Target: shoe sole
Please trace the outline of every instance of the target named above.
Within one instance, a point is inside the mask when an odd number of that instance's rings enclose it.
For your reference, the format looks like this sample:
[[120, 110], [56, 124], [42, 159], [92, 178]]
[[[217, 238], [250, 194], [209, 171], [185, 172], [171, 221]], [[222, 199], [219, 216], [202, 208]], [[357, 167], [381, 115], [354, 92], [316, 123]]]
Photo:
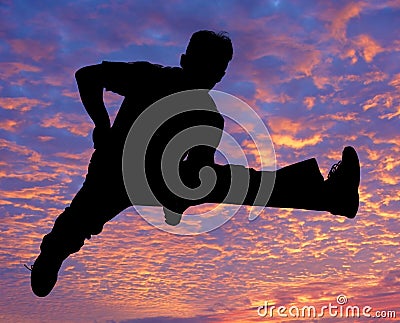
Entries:
[[360, 181], [360, 168], [359, 159], [357, 153], [353, 147], [348, 146], [344, 148], [342, 156], [342, 163], [347, 166], [344, 170], [346, 174], [345, 176], [349, 179], [348, 188], [345, 193], [348, 193], [347, 200], [349, 201], [348, 208], [349, 212], [342, 214], [348, 218], [354, 218], [358, 212], [359, 204], [359, 198], [358, 189]]
[[349, 146], [348, 146], [344, 148], [342, 156], [342, 162], [345, 162], [347, 166], [347, 174], [351, 179], [351, 188], [356, 188], [358, 189], [360, 181], [360, 168], [359, 159], [357, 153], [353, 147]]

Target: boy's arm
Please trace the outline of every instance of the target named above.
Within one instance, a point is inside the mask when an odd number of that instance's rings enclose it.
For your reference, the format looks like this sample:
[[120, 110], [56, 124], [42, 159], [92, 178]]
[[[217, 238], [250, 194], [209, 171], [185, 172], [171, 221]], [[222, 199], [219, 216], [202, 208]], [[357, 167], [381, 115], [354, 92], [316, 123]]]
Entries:
[[103, 98], [103, 93], [104, 89], [108, 90], [123, 96], [128, 95], [132, 90], [137, 88], [138, 76], [143, 83], [143, 79], [147, 75], [153, 64], [145, 62], [138, 62], [132, 63], [103, 61], [101, 64], [87, 66], [80, 69], [75, 73], [77, 84], [82, 102], [88, 114], [95, 124], [95, 128], [93, 132], [93, 138], [95, 149], [100, 144], [106, 140], [110, 132], [110, 119], [105, 106]]
[[84, 67], [78, 70], [75, 75], [81, 99], [82, 102], [87, 112], [93, 121], [96, 127], [106, 128], [110, 128], [110, 120], [103, 99], [103, 90], [105, 87], [105, 83], [103, 69], [101, 64]]
[[93, 136], [94, 148], [98, 148], [99, 144], [105, 141], [109, 134], [110, 130], [110, 119], [103, 100], [103, 91], [106, 83], [102, 64], [83, 67], [74, 74], [77, 82], [78, 88], [82, 103], [90, 117], [93, 121], [95, 125], [95, 128], [93, 132]]

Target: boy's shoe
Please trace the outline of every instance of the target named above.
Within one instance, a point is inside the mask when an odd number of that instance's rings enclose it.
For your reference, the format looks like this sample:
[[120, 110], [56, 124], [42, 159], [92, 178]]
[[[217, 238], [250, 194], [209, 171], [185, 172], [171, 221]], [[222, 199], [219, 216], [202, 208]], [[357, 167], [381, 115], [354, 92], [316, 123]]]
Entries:
[[31, 287], [33, 292], [36, 296], [43, 297], [47, 296], [53, 289], [57, 281], [59, 271], [64, 260], [71, 254], [78, 251], [84, 245], [84, 238], [80, 236], [72, 236], [63, 239], [50, 232], [49, 234], [45, 235], [40, 247], [41, 253], [35, 261], [31, 268]]
[[31, 287], [34, 294], [39, 297], [45, 297], [51, 292], [55, 285], [57, 281], [59, 271], [61, 267], [62, 263], [66, 258], [63, 257], [54, 253], [46, 252], [42, 252], [35, 261], [32, 267], [31, 274]]
[[357, 154], [353, 147], [348, 146], [344, 148], [342, 155], [342, 160], [333, 165], [328, 175], [328, 178], [325, 182], [327, 194], [328, 194], [327, 199], [329, 202], [328, 211], [333, 214], [344, 216], [348, 218], [354, 218], [357, 213], [359, 205], [359, 198], [358, 189], [360, 181], [360, 166]]

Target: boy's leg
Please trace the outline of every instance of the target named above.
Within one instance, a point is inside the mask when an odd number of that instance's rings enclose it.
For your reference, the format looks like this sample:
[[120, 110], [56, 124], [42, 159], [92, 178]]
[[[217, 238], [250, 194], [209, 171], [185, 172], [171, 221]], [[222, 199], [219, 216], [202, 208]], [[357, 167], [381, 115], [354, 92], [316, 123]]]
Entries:
[[319, 169], [316, 159], [312, 158], [307, 160], [296, 163], [279, 169], [276, 173], [276, 178], [272, 193], [266, 205], [267, 207], [288, 208], [301, 209], [322, 211], [326, 211], [324, 202], [319, 195], [323, 191], [324, 183], [324, 179]]
[[59, 270], [63, 261], [71, 254], [80, 250], [84, 243], [84, 239], [90, 239], [91, 235], [99, 234], [102, 230], [105, 223], [110, 220], [122, 211], [131, 205], [118, 171], [114, 171], [108, 167], [115, 166], [108, 160], [102, 160], [100, 152], [96, 151], [93, 155], [85, 181], [82, 187], [70, 204], [57, 218], [51, 231], [45, 235], [40, 247], [41, 251], [39, 256], [32, 267], [31, 280], [32, 291], [38, 296], [44, 297], [48, 295], [56, 283]]
[[[226, 165], [222, 166], [218, 165], [214, 166], [217, 176], [217, 184], [211, 194], [202, 200], [203, 203], [210, 202], [240, 205], [261, 206], [315, 210], [326, 210], [322, 202], [315, 198], [315, 194], [321, 191], [324, 185], [324, 179], [320, 172], [317, 161], [313, 158], [290, 165], [275, 171], [257, 171], [251, 168], [235, 165]], [[237, 178], [236, 183], [232, 178]]]
[[316, 160], [312, 159], [285, 167], [277, 171], [275, 185], [270, 198], [266, 206], [272, 207], [300, 209], [322, 211], [327, 211], [333, 214], [353, 218], [356, 216], [359, 205], [359, 198], [358, 189], [360, 181], [360, 169], [359, 160], [356, 151], [351, 147], [345, 147], [342, 153], [342, 160], [333, 166], [330, 171], [325, 181], [321, 175]]
[[[258, 171], [234, 165], [217, 165], [213, 167], [217, 176], [217, 182], [212, 192], [204, 198], [195, 201], [183, 201], [177, 204], [176, 210], [165, 210], [167, 223], [172, 224], [168, 221], [168, 217], [174, 219], [173, 226], [178, 224], [177, 215], [182, 214], [190, 202], [194, 205], [205, 203], [219, 203], [262, 206], [323, 211], [327, 211], [333, 214], [354, 218], [358, 210], [359, 200], [358, 189], [360, 178], [360, 168], [357, 154], [352, 147], [347, 147], [343, 150], [342, 161], [332, 167], [326, 181], [321, 174], [316, 159], [311, 159], [287, 166], [274, 172]], [[242, 177], [250, 182], [248, 186], [242, 185], [244, 191], [231, 180]], [[190, 165], [185, 171], [190, 174]], [[275, 184], [271, 186], [275, 176]], [[229, 192], [233, 189], [234, 193]]]

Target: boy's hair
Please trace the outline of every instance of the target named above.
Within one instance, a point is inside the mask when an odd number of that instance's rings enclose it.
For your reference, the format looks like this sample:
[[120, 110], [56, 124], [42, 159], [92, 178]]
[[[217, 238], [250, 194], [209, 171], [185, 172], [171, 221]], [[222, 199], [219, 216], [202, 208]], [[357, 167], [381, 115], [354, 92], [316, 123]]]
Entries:
[[233, 56], [233, 48], [231, 40], [229, 37], [227, 32], [220, 32], [216, 33], [213, 31], [205, 30], [201, 30], [194, 33], [191, 37], [188, 45], [186, 50], [186, 54], [192, 56], [212, 56], [214, 55], [230, 61]]

